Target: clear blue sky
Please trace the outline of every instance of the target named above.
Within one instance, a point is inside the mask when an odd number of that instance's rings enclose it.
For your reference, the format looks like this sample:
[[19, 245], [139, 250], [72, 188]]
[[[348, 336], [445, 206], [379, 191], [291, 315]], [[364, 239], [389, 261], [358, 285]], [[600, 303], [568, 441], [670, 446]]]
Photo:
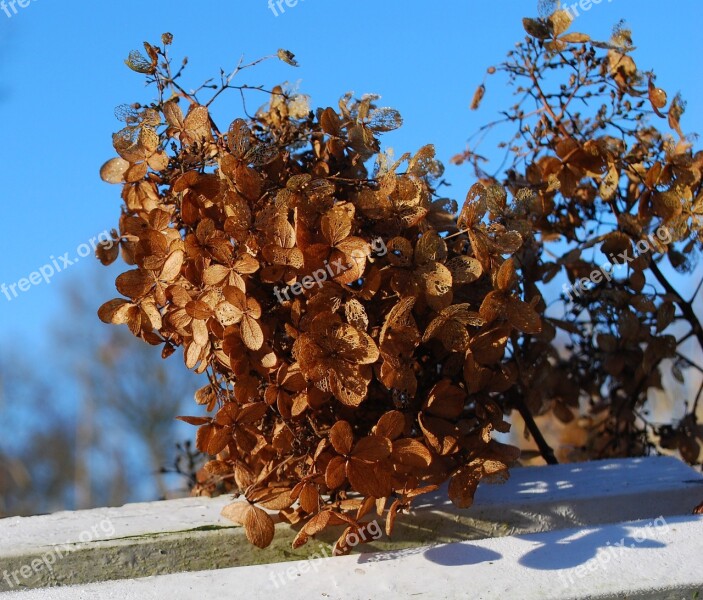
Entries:
[[[144, 40], [158, 41], [161, 33], [168, 30], [175, 35], [174, 54], [190, 56], [188, 82], [194, 85], [233, 66], [243, 52], [251, 60], [284, 47], [294, 51], [302, 66], [295, 70], [276, 60], [246, 74], [241, 82], [271, 85], [287, 80], [300, 82], [300, 89], [311, 96], [314, 105], [331, 106], [346, 91], [381, 93], [384, 104], [398, 108], [405, 118], [404, 128], [385, 139], [399, 153], [433, 141], [443, 161], [464, 148], [466, 138], [508, 101], [504, 87], [490, 85], [481, 111], [469, 112], [469, 101], [487, 66], [502, 59], [509, 48], [523, 36], [520, 17], [537, 15], [533, 0], [402, 2], [371, 0], [301, 0], [276, 18], [265, 0], [208, 0], [204, 2], [125, 0], [118, 2], [65, 0], [33, 0], [10, 18], [0, 11], [0, 163], [2, 168], [0, 238], [0, 283], [12, 284], [68, 251], [74, 257], [79, 245], [116, 224], [120, 208], [119, 189], [100, 182], [97, 169], [113, 154], [110, 135], [119, 128], [112, 109], [120, 103], [151, 100], [152, 92], [143, 88], [143, 78], [125, 68], [123, 59]], [[624, 17], [633, 28], [638, 66], [659, 72], [658, 83], [671, 94], [680, 89], [689, 103], [684, 129], [702, 132], [703, 98], [700, 68], [700, 29], [703, 22], [702, 0], [678, 0], [668, 3], [645, 0], [605, 0], [580, 16], [572, 29], [607, 39], [613, 24]], [[10, 302], [0, 294], [0, 340], [14, 339], [15, 349], [33, 354], [45, 340], [47, 328], [57, 317], [62, 282], [90, 285], [91, 269], [87, 258], [54, 278], [52, 284], [35, 286]], [[471, 183], [471, 173], [465, 168], [448, 167], [447, 179], [454, 184], [450, 194], [461, 201]], [[239, 115], [241, 104], [235, 92], [218, 104], [230, 119]], [[250, 95], [250, 107], [258, 106], [265, 99]]]

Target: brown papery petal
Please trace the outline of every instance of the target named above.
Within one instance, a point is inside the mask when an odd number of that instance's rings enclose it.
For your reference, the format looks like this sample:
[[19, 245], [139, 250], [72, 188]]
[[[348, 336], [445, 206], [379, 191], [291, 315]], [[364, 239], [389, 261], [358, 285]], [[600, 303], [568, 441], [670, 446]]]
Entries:
[[463, 255], [451, 259], [445, 264], [451, 274], [453, 282], [458, 285], [468, 284], [478, 280], [484, 272], [480, 262], [475, 258]]
[[118, 276], [116, 283], [117, 290], [125, 296], [136, 299], [144, 295], [151, 289], [154, 284], [154, 279], [146, 272], [140, 269], [125, 272]]
[[393, 444], [392, 456], [395, 461], [401, 464], [412, 467], [422, 469], [428, 467], [432, 461], [432, 455], [426, 446], [419, 441], [414, 439], [406, 438], [395, 441]]
[[379, 418], [378, 422], [374, 430], [375, 435], [381, 436], [393, 440], [401, 436], [406, 426], [406, 420], [404, 414], [396, 410], [387, 412]]
[[275, 532], [275, 526], [271, 517], [264, 511], [256, 506], [250, 505], [248, 511], [244, 514], [243, 524], [247, 538], [251, 543], [260, 548], [264, 548], [270, 545]]
[[159, 280], [165, 282], [172, 282], [179, 276], [184, 261], [185, 255], [182, 250], [177, 250], [172, 253], [169, 256], [166, 260], [159, 276]]
[[349, 423], [345, 421], [338, 421], [330, 428], [329, 435], [330, 442], [337, 453], [343, 455], [348, 455], [351, 451], [354, 437], [352, 429]]
[[366, 496], [377, 498], [387, 497], [392, 491], [390, 480], [389, 473], [382, 473], [377, 470], [377, 464], [357, 459], [352, 459], [349, 463], [347, 469], [347, 475], [350, 483], [356, 491]]
[[528, 334], [539, 334], [542, 330], [542, 322], [539, 315], [532, 306], [522, 301], [515, 299], [511, 299], [507, 304], [506, 312], [509, 322], [517, 329]]
[[346, 479], [346, 459], [340, 456], [336, 456], [331, 459], [328, 464], [325, 473], [325, 482], [328, 488], [332, 490], [339, 488], [344, 482]]
[[481, 476], [481, 468], [480, 463], [467, 465], [459, 469], [452, 477], [449, 483], [448, 492], [449, 497], [454, 504], [460, 508], [469, 508], [473, 503], [474, 496]]
[[124, 176], [126, 172], [130, 167], [130, 163], [122, 158], [116, 157], [106, 162], [100, 169], [100, 175], [103, 180], [108, 183], [115, 184], [122, 183], [124, 180]]
[[373, 435], [361, 439], [355, 446], [351, 455], [360, 460], [373, 461], [378, 461], [387, 458], [393, 450], [393, 446], [389, 439], [378, 435]]
[[258, 350], [263, 346], [264, 340], [263, 332], [258, 322], [253, 318], [245, 314], [242, 319], [240, 326], [242, 339], [246, 346], [251, 350]]
[[240, 500], [225, 506], [221, 511], [221, 515], [239, 525], [243, 525], [246, 516], [249, 511], [250, 505], [248, 502], [242, 501]]
[[351, 232], [352, 226], [352, 222], [348, 212], [338, 208], [330, 211], [322, 217], [321, 224], [321, 230], [325, 238], [330, 246], [335, 246], [343, 240], [348, 237]]
[[104, 323], [111, 324], [126, 324], [128, 316], [127, 310], [134, 305], [123, 299], [114, 299], [103, 304], [98, 311], [98, 316]]
[[176, 99], [165, 102], [163, 109], [164, 116], [169, 125], [180, 128], [182, 128], [184, 119], [183, 114]]

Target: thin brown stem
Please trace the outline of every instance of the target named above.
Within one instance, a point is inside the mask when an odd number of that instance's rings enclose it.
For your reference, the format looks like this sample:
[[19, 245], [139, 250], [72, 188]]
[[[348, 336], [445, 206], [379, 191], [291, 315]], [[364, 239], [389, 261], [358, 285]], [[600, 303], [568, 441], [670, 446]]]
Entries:
[[676, 291], [668, 280], [663, 274], [656, 263], [653, 260], [650, 264], [650, 268], [655, 277], [665, 290], [668, 293], [672, 295], [676, 298], [676, 303], [679, 307], [684, 317], [689, 323], [701, 349], [703, 349], [703, 329], [692, 307], [691, 303], [684, 300], [680, 294]]
[[546, 98], [537, 78], [534, 71], [530, 70], [529, 75], [544, 107], [553, 119], [555, 124], [564, 136], [568, 138], [571, 137], [569, 133], [559, 118], [555, 113], [547, 98]]
[[558, 461], [551, 446], [547, 442], [535, 421], [529, 409], [521, 397], [514, 398], [515, 405], [525, 423], [528, 430], [534, 439], [538, 447], [540, 454], [547, 464], [554, 465], [558, 464]]

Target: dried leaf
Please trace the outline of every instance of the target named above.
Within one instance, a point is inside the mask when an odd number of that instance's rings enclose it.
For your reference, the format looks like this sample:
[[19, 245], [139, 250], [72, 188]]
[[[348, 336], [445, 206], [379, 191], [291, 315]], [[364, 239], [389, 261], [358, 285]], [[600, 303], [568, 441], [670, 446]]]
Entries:
[[279, 49], [277, 53], [278, 58], [284, 62], [292, 66], [297, 67], [300, 65], [295, 59], [295, 55], [291, 52], [285, 49]]

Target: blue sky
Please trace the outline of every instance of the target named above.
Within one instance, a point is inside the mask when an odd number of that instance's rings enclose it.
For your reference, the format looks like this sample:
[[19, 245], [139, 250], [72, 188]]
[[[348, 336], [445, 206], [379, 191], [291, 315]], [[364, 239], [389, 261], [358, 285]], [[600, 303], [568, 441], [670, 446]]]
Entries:
[[[234, 66], [242, 54], [252, 60], [286, 48], [295, 53], [301, 65], [296, 70], [275, 59], [245, 73], [238, 83], [271, 86], [288, 81], [310, 96], [313, 106], [333, 106], [346, 91], [381, 94], [381, 104], [399, 109], [405, 120], [404, 128], [386, 135], [384, 142], [399, 154], [434, 142], [440, 159], [447, 163], [445, 178], [454, 185], [443, 192], [461, 202], [474, 179], [469, 168], [447, 165], [450, 157], [464, 149], [468, 137], [511, 102], [506, 86], [490, 78], [481, 110], [472, 113], [468, 104], [487, 67], [500, 62], [511, 47], [524, 36], [520, 18], [537, 14], [536, 0], [441, 0], [436, 2], [364, 0], [302, 0], [275, 16], [265, 0], [208, 0], [200, 3], [169, 0], [123, 0], [119, 2], [64, 0], [21, 0], [29, 5], [6, 17], [0, 2], [0, 167], [2, 174], [0, 189], [0, 284], [11, 285], [55, 261], [63, 269], [65, 253], [72, 262], [98, 234], [117, 225], [120, 209], [119, 187], [104, 184], [97, 174], [102, 163], [114, 155], [110, 135], [121, 127], [112, 112], [118, 104], [151, 101], [153, 92], [123, 62], [131, 49], [140, 48], [144, 39], [157, 44], [163, 31], [174, 33], [173, 56], [189, 56], [186, 84], [192, 88]], [[88, 256], [55, 275], [49, 284], [33, 285], [10, 301], [0, 292], [0, 358], [16, 354], [52, 384], [62, 406], [79, 413], [75, 384], [57, 379], [61, 364], [74, 356], [50, 335], [57, 327], [70, 334], [61, 343], [78, 349], [87, 336], [101, 337], [105, 327], [95, 316], [99, 303], [118, 294], [97, 288], [95, 275], [100, 267]], [[679, 0], [668, 4], [646, 0], [603, 0], [578, 16], [572, 28], [606, 40], [614, 24], [624, 18], [633, 29], [638, 67], [659, 73], [657, 83], [672, 95], [680, 89], [689, 105], [682, 123], [686, 131], [703, 131], [703, 88], [699, 64], [703, 1]], [[97, 299], [88, 319], [74, 329], [62, 311], [65, 286], [87, 287]], [[11, 412], [25, 406], [22, 397], [5, 404], [0, 396], [0, 423], [9, 431], [24, 430], [21, 416]], [[242, 115], [239, 95], [233, 92], [218, 99], [215, 119], [222, 123]], [[253, 93], [247, 97], [250, 110], [259, 106], [267, 97]], [[126, 269], [118, 262], [103, 281]], [[190, 427], [182, 427], [182, 437], [193, 435]], [[151, 498], [154, 491], [143, 489], [140, 497]]]
[[[0, 11], [0, 163], [2, 167], [0, 238], [0, 283], [11, 284], [24, 277], [67, 252], [73, 260], [80, 245], [117, 224], [120, 206], [119, 188], [102, 183], [97, 174], [101, 164], [113, 155], [110, 134], [120, 128], [112, 109], [121, 103], [152, 100], [152, 89], [144, 89], [143, 78], [124, 67], [123, 59], [144, 40], [158, 41], [162, 31], [175, 34], [174, 55], [190, 57], [187, 81], [194, 86], [234, 65], [242, 53], [251, 60], [285, 47], [294, 52], [302, 65], [297, 70], [274, 60], [244, 74], [240, 83], [273, 85], [284, 81], [299, 82], [300, 90], [311, 96], [313, 105], [332, 106], [345, 91], [381, 93], [384, 104], [401, 110], [406, 125], [384, 140], [399, 153], [433, 142], [444, 162], [464, 148], [467, 137], [508, 103], [506, 87], [489, 83], [481, 111], [468, 111], [469, 101], [487, 66], [500, 61], [513, 44], [523, 36], [520, 17], [537, 15], [533, 0], [406, 2], [303, 0], [276, 17], [263, 0], [211, 0], [199, 3], [146, 0], [107, 2], [33, 0], [9, 18]], [[638, 66], [659, 72], [658, 83], [672, 94], [680, 89], [689, 103], [683, 129], [700, 131], [703, 106], [699, 43], [703, 1], [681, 0], [666, 5], [648, 0], [605, 0], [577, 17], [573, 29], [606, 39], [615, 22], [624, 17], [633, 28]], [[15, 349], [32, 353], [44, 345], [50, 325], [60, 319], [60, 285], [91, 285], [91, 258], [85, 258], [53, 278], [51, 285], [38, 284], [11, 301], [0, 295], [0, 340], [13, 339]], [[446, 178], [454, 185], [447, 193], [461, 201], [473, 180], [469, 169], [448, 166]], [[232, 93], [218, 104], [229, 119], [242, 115], [239, 95]], [[257, 107], [266, 98], [250, 95], [249, 107]]]

